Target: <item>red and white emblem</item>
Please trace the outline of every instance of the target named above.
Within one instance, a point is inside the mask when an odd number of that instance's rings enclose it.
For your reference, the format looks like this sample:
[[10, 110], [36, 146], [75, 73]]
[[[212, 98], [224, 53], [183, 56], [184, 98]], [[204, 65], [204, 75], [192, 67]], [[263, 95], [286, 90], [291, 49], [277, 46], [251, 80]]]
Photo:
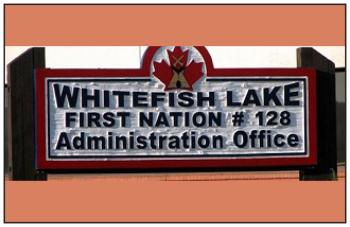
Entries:
[[164, 90], [182, 89], [189, 90], [193, 90], [193, 86], [200, 78], [204, 76], [206, 72], [205, 68], [204, 59], [196, 49], [192, 47], [181, 47], [177, 46], [175, 47], [165, 47], [161, 48], [155, 55], [153, 59], [153, 75], [161, 81], [165, 86]]

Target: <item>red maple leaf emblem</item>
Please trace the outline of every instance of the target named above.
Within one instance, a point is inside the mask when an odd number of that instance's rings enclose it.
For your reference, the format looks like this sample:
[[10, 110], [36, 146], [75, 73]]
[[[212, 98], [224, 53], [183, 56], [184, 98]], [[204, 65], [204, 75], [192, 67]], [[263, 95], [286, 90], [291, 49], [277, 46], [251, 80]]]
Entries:
[[182, 89], [193, 90], [193, 84], [203, 76], [202, 70], [203, 62], [197, 63], [193, 60], [187, 65], [188, 58], [188, 54], [189, 50], [183, 51], [177, 46], [173, 51], [167, 50], [168, 55], [170, 63], [169, 66], [165, 60], [163, 60], [160, 62], [154, 62], [154, 74], [165, 86], [165, 90]]

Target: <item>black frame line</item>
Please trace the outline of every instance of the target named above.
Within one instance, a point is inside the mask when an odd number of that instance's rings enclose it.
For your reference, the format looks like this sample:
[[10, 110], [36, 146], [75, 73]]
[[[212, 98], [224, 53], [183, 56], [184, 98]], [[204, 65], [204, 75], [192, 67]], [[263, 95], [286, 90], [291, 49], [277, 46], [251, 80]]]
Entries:
[[[306, 123], [308, 111], [306, 104], [308, 96], [309, 96], [306, 89], [306, 78], [272, 78], [274, 77], [266, 78], [246, 78], [248, 79], [240, 78], [226, 78], [222, 79], [216, 78], [207, 78], [206, 81], [211, 82], [238, 81], [302, 81], [304, 85], [304, 142], [304, 152], [277, 153], [277, 151], [273, 153], [257, 154], [258, 153], [246, 154], [220, 154], [210, 155], [206, 154], [192, 155], [152, 155], [127, 155], [123, 156], [113, 155], [105, 155], [101, 156], [87, 155], [59, 156], [51, 154], [50, 139], [50, 128], [49, 124], [50, 120], [50, 101], [48, 89], [49, 89], [50, 83], [57, 82], [69, 82], [76, 81], [91, 82], [100, 81], [109, 82], [113, 81], [120, 82], [126, 82], [133, 81], [148, 82], [152, 79], [138, 78], [108, 78], [110, 79], [103, 78], [83, 79], [71, 77], [73, 79], [62, 79], [56, 78], [52, 79], [48, 78], [46, 81], [46, 85], [45, 89], [47, 97], [47, 114], [46, 112], [47, 122], [45, 122], [47, 134], [46, 135], [47, 137], [45, 142], [47, 147], [46, 151], [46, 156], [50, 161], [59, 160], [65, 160], [69, 159], [86, 161], [107, 159], [110, 161], [116, 160], [135, 159], [165, 160], [173, 158], [189, 160], [203, 159], [207, 158], [216, 159], [214, 158], [257, 157], [276, 157], [305, 156], [310, 152], [307, 152], [307, 141], [309, 141], [309, 136], [307, 133], [308, 124]], [[204, 153], [209, 151], [203, 151]]]

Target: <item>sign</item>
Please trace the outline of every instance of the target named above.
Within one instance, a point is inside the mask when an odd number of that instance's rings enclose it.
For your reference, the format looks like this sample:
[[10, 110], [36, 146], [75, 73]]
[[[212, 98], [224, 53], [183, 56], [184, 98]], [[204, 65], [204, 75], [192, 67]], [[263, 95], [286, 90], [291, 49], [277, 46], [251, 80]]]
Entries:
[[252, 166], [295, 166], [316, 164], [316, 95], [315, 73], [314, 69], [215, 69], [208, 53], [204, 47], [150, 47], [145, 54], [141, 69], [105, 70], [40, 69], [36, 71], [37, 151], [39, 169], [81, 169], [98, 168], [102, 169], [191, 168], [213, 167], [222, 168]]

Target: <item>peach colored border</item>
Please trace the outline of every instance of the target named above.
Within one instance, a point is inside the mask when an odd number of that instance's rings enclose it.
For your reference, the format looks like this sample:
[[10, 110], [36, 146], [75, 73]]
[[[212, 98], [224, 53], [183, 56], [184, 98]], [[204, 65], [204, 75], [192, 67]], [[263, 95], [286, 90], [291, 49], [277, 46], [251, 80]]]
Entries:
[[75, 46], [94, 45], [98, 46], [105, 45], [203, 45], [250, 45], [258, 46], [271, 45], [275, 46], [284, 45], [329, 46], [339, 46], [345, 44], [345, 5], [169, 5], [55, 5], [5, 5], [5, 45], [38, 46], [62, 45]]
[[[5, 222], [42, 221], [121, 221], [132, 222], [145, 221], [190, 222], [194, 221], [223, 222], [287, 222], [345, 222], [345, 184], [343, 177], [336, 182], [300, 182], [296, 179], [244, 180], [219, 180], [214, 176], [208, 177], [215, 180], [195, 181], [164, 181], [150, 177], [120, 180], [118, 176], [104, 177], [83, 177], [75, 175], [62, 179], [51, 179], [46, 182], [5, 182]], [[328, 46], [345, 45], [345, 5], [304, 6], [306, 5], [278, 6], [265, 5], [261, 6], [234, 5], [216, 6], [62, 6], [32, 6], [5, 5], [5, 45], [69, 45], [73, 46], [86, 45], [226, 45], [253, 45], [257, 46], [270, 45], [283, 45]]]
[[[336, 182], [301, 182], [297, 179], [264, 179], [261, 174], [251, 174], [251, 177], [260, 178], [254, 180], [240, 179], [236, 175], [236, 179], [222, 178], [222, 175], [211, 177], [206, 174], [205, 180], [187, 181], [185, 177], [178, 177], [178, 181], [155, 176], [147, 177], [123, 176], [111, 175], [97, 177], [77, 175], [63, 178], [51, 179], [46, 182], [18, 182], [8, 181], [5, 188], [6, 196], [5, 220], [12, 222], [130, 222], [345, 222], [345, 182], [343, 177]], [[193, 174], [190, 178], [195, 179], [198, 174]]]

